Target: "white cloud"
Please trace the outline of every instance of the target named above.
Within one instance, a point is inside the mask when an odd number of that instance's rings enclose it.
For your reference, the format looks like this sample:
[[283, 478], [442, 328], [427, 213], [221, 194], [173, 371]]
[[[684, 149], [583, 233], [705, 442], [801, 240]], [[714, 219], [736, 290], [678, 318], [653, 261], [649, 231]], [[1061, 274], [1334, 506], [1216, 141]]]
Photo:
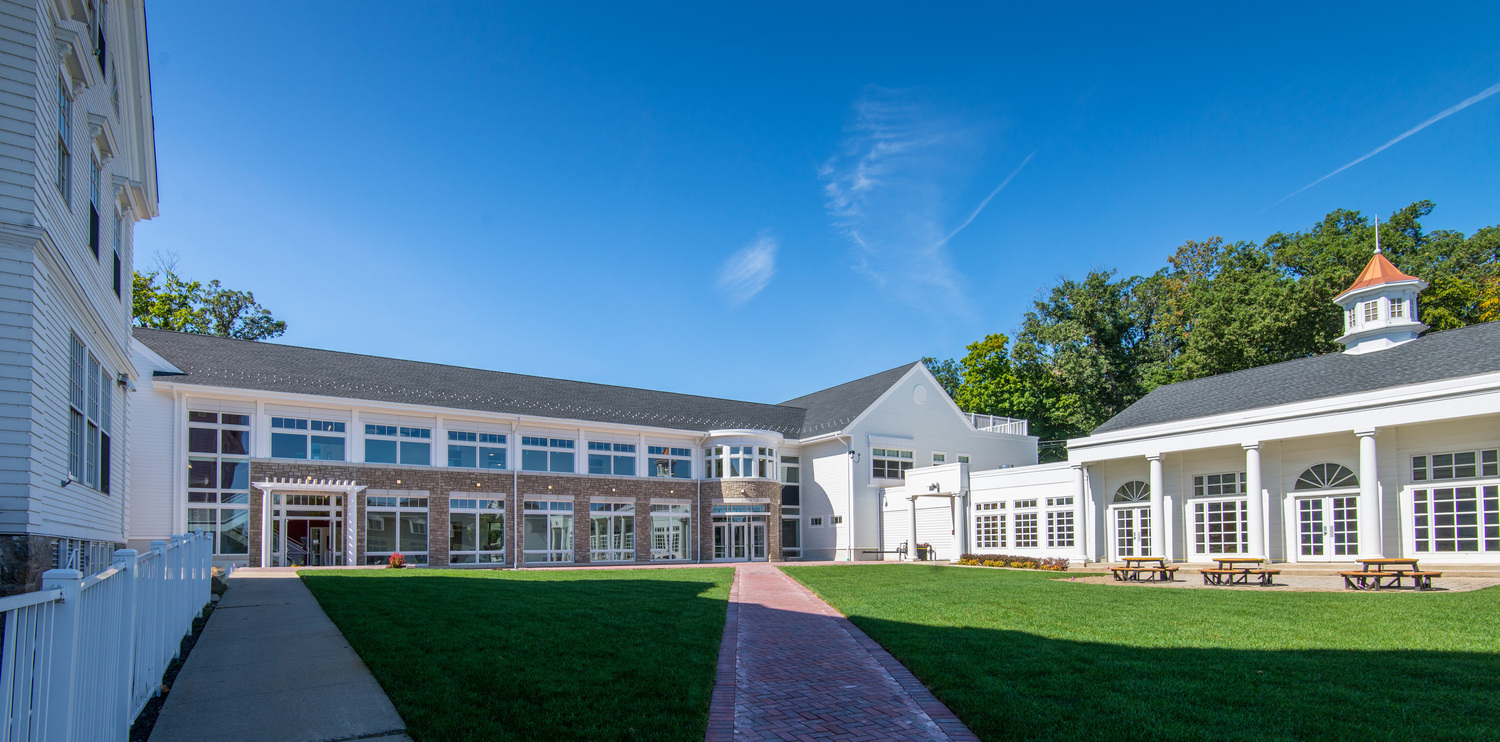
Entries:
[[[953, 264], [947, 246], [1021, 170], [1019, 166], [964, 219], [954, 219], [951, 191], [966, 183], [984, 145], [971, 127], [938, 115], [911, 100], [905, 92], [872, 87], [854, 105], [855, 117], [841, 154], [828, 160], [817, 172], [824, 183], [827, 210], [836, 229], [851, 243], [855, 270], [877, 285], [912, 304], [938, 315], [972, 314], [963, 278]], [[961, 222], [954, 229], [949, 220]]]
[[779, 243], [774, 237], [763, 235], [729, 257], [721, 267], [717, 284], [720, 291], [731, 305], [741, 305], [753, 297], [766, 287], [775, 275], [775, 261]]

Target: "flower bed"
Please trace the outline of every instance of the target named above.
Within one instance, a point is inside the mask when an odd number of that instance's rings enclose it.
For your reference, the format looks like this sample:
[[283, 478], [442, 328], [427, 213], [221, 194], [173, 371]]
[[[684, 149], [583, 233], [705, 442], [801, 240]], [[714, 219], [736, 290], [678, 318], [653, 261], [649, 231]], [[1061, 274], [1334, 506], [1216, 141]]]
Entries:
[[1051, 571], [1066, 571], [1069, 565], [1069, 560], [1062, 558], [1042, 558], [1030, 556], [1021, 556], [990, 554], [962, 554], [956, 562], [961, 565], [995, 567], [1005, 567], [1021, 569], [1033, 569]]

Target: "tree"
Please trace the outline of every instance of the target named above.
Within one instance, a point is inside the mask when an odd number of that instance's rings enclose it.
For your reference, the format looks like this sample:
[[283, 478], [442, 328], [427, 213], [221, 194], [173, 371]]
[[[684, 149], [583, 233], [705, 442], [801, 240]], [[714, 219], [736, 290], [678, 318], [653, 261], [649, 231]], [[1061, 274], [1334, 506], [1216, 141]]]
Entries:
[[234, 290], [223, 287], [218, 280], [212, 280], [206, 286], [197, 281], [187, 281], [178, 276], [169, 264], [152, 271], [134, 274], [132, 293], [133, 321], [138, 326], [251, 340], [265, 340], [285, 333], [286, 323], [273, 317], [269, 310], [259, 305], [251, 292]]
[[[1306, 231], [1273, 234], [1263, 242], [1226, 243], [1221, 237], [1183, 243], [1168, 259], [1166, 267], [1151, 275], [1117, 279], [1112, 271], [1091, 271], [1081, 280], [1062, 278], [1034, 302], [1008, 352], [1006, 336], [992, 334], [971, 345], [962, 360], [923, 359], [957, 403], [966, 411], [1027, 418], [1034, 433], [1047, 440], [1083, 436], [1160, 385], [1336, 351], [1345, 327], [1341, 309], [1331, 300], [1352, 283], [1374, 251], [1377, 226], [1357, 211], [1335, 209]], [[1484, 227], [1470, 236], [1447, 230], [1426, 231], [1420, 222], [1435, 208], [1430, 201], [1418, 201], [1393, 213], [1379, 227], [1379, 246], [1398, 267], [1430, 284], [1419, 297], [1422, 320], [1436, 331], [1500, 319], [1500, 226]]]

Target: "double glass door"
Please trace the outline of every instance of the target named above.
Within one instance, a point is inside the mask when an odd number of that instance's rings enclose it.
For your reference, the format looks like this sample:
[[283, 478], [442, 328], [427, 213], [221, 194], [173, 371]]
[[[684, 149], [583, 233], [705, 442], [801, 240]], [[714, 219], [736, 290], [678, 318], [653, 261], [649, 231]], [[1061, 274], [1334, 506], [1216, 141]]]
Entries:
[[342, 531], [340, 519], [326, 515], [319, 517], [300, 517], [295, 513], [288, 515], [281, 515], [273, 520], [272, 547], [272, 566], [302, 567], [307, 566], [334, 566], [343, 564]]
[[1358, 554], [1358, 519], [1357, 494], [1304, 498], [1297, 500], [1299, 547], [1299, 561], [1345, 561]]
[[716, 520], [713, 524], [714, 534], [714, 556], [715, 560], [738, 561], [761, 560], [767, 559], [766, 524], [763, 520], [748, 521], [737, 518], [729, 521]]
[[1153, 556], [1150, 531], [1150, 507], [1121, 507], [1114, 510], [1115, 516], [1116, 558]]

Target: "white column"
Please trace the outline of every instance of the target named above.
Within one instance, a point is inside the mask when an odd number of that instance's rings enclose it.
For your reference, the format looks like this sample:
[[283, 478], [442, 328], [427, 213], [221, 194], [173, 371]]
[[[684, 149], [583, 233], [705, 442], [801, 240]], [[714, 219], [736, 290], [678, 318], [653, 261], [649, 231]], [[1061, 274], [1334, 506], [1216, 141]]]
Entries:
[[1264, 516], [1264, 499], [1262, 485], [1262, 472], [1259, 442], [1243, 444], [1246, 457], [1246, 470], [1248, 549], [1249, 556], [1264, 558], [1268, 557], [1265, 545]]
[[1147, 456], [1149, 468], [1150, 535], [1153, 555], [1169, 557], [1168, 546], [1165, 541], [1166, 536], [1164, 498], [1164, 480], [1161, 455]]
[[1091, 525], [1087, 519], [1086, 473], [1084, 466], [1080, 464], [1072, 467], [1073, 472], [1074, 519], [1075, 523], [1074, 532], [1074, 538], [1075, 556], [1087, 563], [1089, 554], [1087, 536], [1090, 532]]
[[910, 536], [907, 546], [908, 550], [907, 555], [909, 559], [916, 559], [917, 531], [916, 497], [912, 496], [908, 498], [910, 519]]
[[272, 545], [271, 528], [273, 504], [273, 492], [269, 489], [262, 489], [261, 538], [261, 563], [257, 566], [264, 567], [271, 567], [270, 556]]
[[254, 416], [251, 437], [251, 446], [250, 453], [251, 457], [271, 458], [271, 440], [270, 417], [266, 410], [266, 405], [264, 401], [257, 401]]
[[1362, 558], [1378, 558], [1381, 554], [1379, 521], [1378, 486], [1378, 469], [1376, 436], [1377, 430], [1373, 429], [1354, 431], [1359, 438], [1360, 468], [1359, 475], [1360, 493], [1358, 503], [1358, 533], [1359, 537], [1358, 552]]

